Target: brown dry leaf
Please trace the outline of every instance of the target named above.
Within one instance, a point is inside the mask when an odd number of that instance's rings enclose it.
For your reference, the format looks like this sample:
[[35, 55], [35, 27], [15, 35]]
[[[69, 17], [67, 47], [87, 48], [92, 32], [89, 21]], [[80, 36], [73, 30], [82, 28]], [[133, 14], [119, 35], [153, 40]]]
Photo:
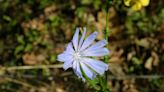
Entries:
[[119, 34], [121, 34], [124, 27], [123, 25], [118, 25], [116, 26], [111, 28], [112, 31], [110, 31], [110, 35], [116, 37], [118, 37]]
[[112, 73], [114, 75], [117, 77], [118, 77], [118, 79], [125, 76], [125, 74], [121, 66], [121, 65], [114, 63], [109, 63], [109, 67], [110, 65], [109, 69]]
[[136, 87], [135, 84], [135, 79], [134, 78], [132, 79], [128, 80], [130, 79], [126, 80], [123, 81], [123, 87], [124, 85], [123, 89], [123, 92], [139, 92]]
[[48, 88], [44, 87], [39, 87], [38, 91], [41, 92], [47, 92], [48, 90]]
[[104, 32], [103, 31], [105, 30], [106, 24], [106, 16], [104, 12], [98, 12], [98, 15], [97, 20], [98, 20], [95, 24], [95, 28], [98, 30], [99, 34], [97, 38], [98, 39], [103, 39], [104, 37]]
[[118, 19], [119, 15], [117, 15], [117, 12], [115, 8], [113, 7], [112, 6], [109, 10], [109, 26], [108, 24], [110, 31], [111, 29], [110, 33], [111, 37], [118, 37], [120, 36], [117, 36], [121, 34], [123, 29], [124, 29], [124, 25], [121, 25], [120, 22], [119, 17]]
[[4, 66], [3, 68], [0, 64], [0, 76], [5, 74], [5, 73]]
[[39, 31], [44, 31], [45, 29], [44, 22], [43, 15], [40, 15], [40, 18], [36, 18], [31, 20], [27, 22], [23, 22], [21, 25], [24, 30], [27, 31], [30, 29], [35, 29]]
[[140, 92], [135, 88], [131, 88], [127, 91], [125, 92]]
[[122, 86], [118, 83], [120, 82], [115, 82], [113, 83], [112, 81], [108, 81], [109, 89], [110, 87], [110, 92], [119, 92], [120, 86]]
[[86, 24], [90, 25], [94, 23], [95, 22], [95, 18], [93, 14], [89, 13], [87, 17], [86, 15], [87, 19], [87, 21], [88, 23]]
[[146, 60], [145, 67], [146, 69], [151, 70], [152, 70], [152, 66], [158, 66], [159, 62], [159, 58], [156, 52], [152, 51], [151, 53], [151, 57], [150, 57]]
[[52, 5], [47, 7], [44, 9], [44, 14], [47, 16], [53, 15], [54, 13], [57, 9], [56, 5]]
[[110, 56], [113, 57], [114, 56], [121, 57], [121, 55], [125, 52], [123, 51], [125, 50], [121, 49], [117, 51], [115, 50], [111, 51]]
[[156, 39], [148, 37], [141, 39], [136, 39], [135, 42], [136, 44], [143, 47], [147, 49], [154, 48], [155, 49], [159, 49], [157, 48], [158, 44], [159, 41]]
[[110, 56], [111, 58], [109, 60], [110, 63], [114, 63], [121, 64], [124, 60], [124, 58], [120, 56], [123, 54], [124, 50], [122, 49], [118, 50], [120, 51], [111, 51]]
[[55, 48], [54, 49], [54, 53], [60, 54], [59, 53], [63, 52], [67, 44], [62, 44], [64, 43], [58, 44], [60, 43], [56, 44]]
[[126, 76], [125, 75], [125, 74], [122, 67], [122, 64], [124, 60], [124, 58], [120, 56], [123, 54], [123, 51], [124, 53], [123, 49], [118, 50], [120, 51], [115, 51], [111, 52], [110, 56], [111, 58], [109, 60], [109, 64], [110, 68], [109, 69], [112, 73], [113, 74], [119, 78], [120, 77]]
[[136, 44], [143, 47], [148, 48], [150, 47], [150, 43], [147, 38], [144, 38], [140, 40], [137, 39], [135, 40]]
[[127, 60], [130, 61], [136, 53], [135, 51], [131, 51], [133, 52], [129, 52], [127, 56]]
[[149, 57], [146, 61], [144, 65], [145, 68], [149, 70], [152, 70], [153, 58], [151, 57]]
[[109, 19], [111, 19], [116, 18], [114, 17], [118, 14], [117, 13], [114, 7], [110, 6], [112, 7], [109, 9]]
[[153, 66], [158, 66], [159, 62], [159, 57], [157, 53], [153, 51], [151, 53], [153, 60]]
[[57, 87], [56, 90], [56, 92], [64, 92], [66, 91], [61, 88]]
[[88, 24], [86, 25], [88, 26], [94, 26], [94, 24], [96, 21], [94, 15], [91, 13], [84, 13], [83, 16], [83, 22]]
[[65, 34], [65, 38], [68, 40], [70, 40], [72, 37], [72, 31], [73, 33], [71, 25], [68, 23], [62, 23], [61, 28], [63, 31], [61, 31]]
[[35, 53], [27, 53], [23, 55], [23, 63], [29, 65], [33, 65], [42, 63], [42, 62], [46, 60], [44, 59], [46, 59], [44, 55], [41, 54], [37, 55], [33, 54]]
[[[106, 27], [106, 13], [102, 11], [98, 12], [97, 16], [98, 14], [97, 19], [98, 20], [95, 24], [95, 28], [98, 30], [99, 34], [97, 38], [99, 39], [103, 39], [104, 37], [105, 29]], [[114, 7], [112, 7], [110, 8], [108, 14], [109, 12], [109, 16], [108, 25], [107, 26], [110, 27], [108, 28], [112, 30], [111, 32], [110, 35], [114, 32], [115, 32], [117, 31], [113, 31], [113, 29], [111, 29], [111, 28], [113, 24], [112, 20], [116, 15], [116, 10], [115, 12]], [[114, 28], [118, 28], [120, 32], [120, 25]]]

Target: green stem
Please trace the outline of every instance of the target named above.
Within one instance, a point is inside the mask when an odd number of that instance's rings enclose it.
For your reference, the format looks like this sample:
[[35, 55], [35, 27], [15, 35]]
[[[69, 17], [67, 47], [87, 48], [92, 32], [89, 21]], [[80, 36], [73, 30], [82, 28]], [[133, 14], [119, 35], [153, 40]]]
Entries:
[[[109, 13], [108, 13], [109, 5], [112, 4], [112, 1], [109, 2], [109, 3], [107, 3], [107, 6], [106, 6], [106, 31], [105, 31], [105, 38], [108, 43], [109, 39], [108, 38], [109, 37], [109, 28], [108, 28], [108, 22], [109, 22]], [[106, 88], [106, 90], [108, 90], [108, 92], [111, 91], [109, 90], [109, 86], [107, 84], [108, 83], [108, 75], [107, 72], [105, 72], [105, 77], [104, 78], [105, 81], [104, 82], [105, 83], [105, 88]], [[108, 63], [109, 60], [109, 56], [107, 55], [107, 56], [105, 56], [105, 62]], [[110, 46], [107, 44], [107, 49]], [[107, 1], [108, 2], [108, 1]], [[106, 92], [106, 91], [105, 92]]]
[[[110, 92], [109, 89], [108, 84], [107, 86], [108, 81], [107, 77], [108, 79], [108, 75], [106, 71], [105, 73], [105, 76], [101, 76], [99, 79], [100, 86], [101, 88], [100, 92]], [[108, 13], [108, 8], [107, 6], [106, 13], [106, 25], [105, 38], [108, 43], [109, 32], [108, 23], [109, 14]], [[109, 57], [107, 54], [104, 58], [105, 63], [108, 63]], [[108, 49], [108, 44], [107, 47]]]
[[99, 81], [101, 89], [99, 92], [109, 92], [109, 87], [108, 89], [107, 81], [106, 81], [104, 76], [101, 76], [99, 79]]
[[[106, 25], [105, 38], [108, 43], [109, 32], [108, 23], [108, 19], [109, 15], [108, 12], [108, 8], [107, 6], [106, 13]], [[108, 63], [108, 61], [109, 57], [107, 56], [105, 56], [105, 62]], [[108, 45], [107, 43], [107, 47], [108, 49]]]
[[108, 9], [106, 9], [106, 27], [105, 38], [108, 43], [109, 30], [108, 25], [108, 20], [109, 14], [108, 13]]
[[[108, 24], [108, 19], [109, 15], [108, 12], [108, 8], [107, 6], [106, 13], [106, 25], [105, 38], [108, 44], [109, 31]], [[104, 80], [106, 90], [102, 91], [105, 92], [108, 90], [108, 92], [109, 92], [109, 89], [107, 84], [108, 78], [107, 80], [108, 76], [107, 72], [105, 72], [105, 79], [104, 77], [105, 82]], [[105, 55], [105, 62], [108, 63], [109, 58], [108, 54], [106, 57]], [[107, 43], [107, 47], [108, 49], [108, 45]]]

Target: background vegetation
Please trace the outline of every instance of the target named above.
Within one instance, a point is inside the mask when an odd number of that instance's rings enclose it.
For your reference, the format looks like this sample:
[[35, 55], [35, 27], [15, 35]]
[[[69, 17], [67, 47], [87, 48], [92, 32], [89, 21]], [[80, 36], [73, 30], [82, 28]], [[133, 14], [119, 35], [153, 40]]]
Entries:
[[[164, 0], [151, 0], [149, 6], [139, 11], [134, 11], [124, 5], [122, 0], [114, 0], [111, 6], [106, 6], [107, 0], [0, 0], [0, 92], [94, 92], [94, 89], [81, 81], [74, 75], [71, 69], [67, 71], [63, 71], [61, 64], [56, 61], [56, 55], [62, 52], [67, 42], [71, 40], [75, 27], [87, 27], [89, 33], [97, 30], [99, 33], [97, 40], [103, 39], [106, 25], [106, 8], [108, 7], [109, 19], [108, 26], [110, 30], [109, 42], [110, 56], [109, 64], [110, 68], [108, 75], [109, 75], [109, 79], [108, 83], [112, 92], [164, 92], [164, 52]], [[26, 67], [20, 67], [22, 66], [28, 66]]]

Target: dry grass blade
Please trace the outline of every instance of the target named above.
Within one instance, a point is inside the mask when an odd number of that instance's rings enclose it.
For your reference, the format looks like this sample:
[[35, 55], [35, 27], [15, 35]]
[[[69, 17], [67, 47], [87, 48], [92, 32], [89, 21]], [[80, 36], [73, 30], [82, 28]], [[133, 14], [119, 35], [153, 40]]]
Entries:
[[29, 66], [20, 66], [6, 67], [1, 67], [2, 70], [12, 71], [13, 70], [22, 70], [35, 69], [39, 69], [52, 68], [62, 68], [63, 66], [63, 64], [57, 64], [53, 65], [43, 65]]

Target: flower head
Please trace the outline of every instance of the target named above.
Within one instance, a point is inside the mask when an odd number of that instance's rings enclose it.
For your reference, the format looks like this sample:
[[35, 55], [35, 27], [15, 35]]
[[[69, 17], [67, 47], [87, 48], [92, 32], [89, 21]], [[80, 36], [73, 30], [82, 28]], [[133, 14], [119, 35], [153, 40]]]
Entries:
[[57, 59], [62, 62], [64, 62], [63, 68], [66, 70], [71, 67], [72, 67], [76, 75], [84, 80], [85, 80], [83, 76], [82, 71], [83, 71], [88, 78], [93, 79], [97, 74], [101, 75], [104, 74], [105, 71], [108, 70], [108, 65], [105, 63], [101, 61], [92, 58], [90, 57], [102, 56], [107, 55], [109, 52], [107, 48], [105, 48], [103, 47], [107, 44], [106, 40], [102, 40], [92, 45], [93, 41], [95, 40], [98, 33], [96, 32], [95, 32], [90, 35], [84, 40], [84, 39], [86, 32], [86, 28], [84, 28], [84, 31], [80, 39], [79, 36], [79, 28], [76, 28], [76, 31], [71, 42], [69, 43], [68, 44], [65, 51], [62, 53], [58, 55]]
[[140, 10], [141, 8], [149, 5], [150, 0], [124, 0], [125, 5], [128, 6], [132, 6], [130, 7], [134, 10]]

